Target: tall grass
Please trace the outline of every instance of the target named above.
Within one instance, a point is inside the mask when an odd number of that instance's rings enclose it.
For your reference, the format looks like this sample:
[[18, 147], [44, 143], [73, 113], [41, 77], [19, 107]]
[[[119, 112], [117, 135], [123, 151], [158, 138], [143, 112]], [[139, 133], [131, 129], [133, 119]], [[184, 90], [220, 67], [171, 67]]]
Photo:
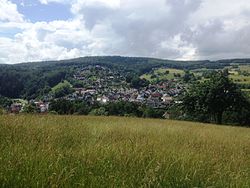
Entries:
[[7, 116], [0, 116], [0, 187], [250, 187], [250, 129], [242, 128], [217, 126], [186, 122], [129, 118], [107, 117], [52, 116]]

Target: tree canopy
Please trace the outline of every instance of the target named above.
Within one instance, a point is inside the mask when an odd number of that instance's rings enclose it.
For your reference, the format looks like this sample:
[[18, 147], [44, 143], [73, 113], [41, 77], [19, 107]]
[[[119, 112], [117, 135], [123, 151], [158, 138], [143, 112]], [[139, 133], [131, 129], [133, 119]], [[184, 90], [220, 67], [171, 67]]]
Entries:
[[[183, 98], [183, 104], [182, 102], [183, 109], [187, 116], [192, 119], [205, 122], [216, 122], [218, 125], [223, 123], [224, 114], [229, 114], [225, 112], [232, 112], [238, 116], [243, 115], [240, 113], [244, 111], [249, 112], [248, 106], [249, 102], [243, 95], [241, 91], [228, 77], [227, 71], [222, 71], [212, 75], [207, 81], [206, 81], [193, 84], [185, 94]], [[238, 123], [242, 123], [237, 116], [235, 121], [238, 121]]]

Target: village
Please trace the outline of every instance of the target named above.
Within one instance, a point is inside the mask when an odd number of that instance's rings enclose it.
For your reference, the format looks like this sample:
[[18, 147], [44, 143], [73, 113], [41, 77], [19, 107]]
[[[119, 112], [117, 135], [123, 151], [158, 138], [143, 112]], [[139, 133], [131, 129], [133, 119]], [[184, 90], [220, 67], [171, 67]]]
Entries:
[[[54, 100], [63, 99], [70, 101], [83, 101], [90, 105], [97, 103], [103, 104], [104, 105], [111, 102], [123, 101], [135, 103], [148, 106], [157, 109], [165, 109], [174, 103], [178, 103], [179, 102], [176, 98], [182, 93], [185, 87], [180, 81], [176, 79], [160, 81], [157, 83], [150, 83], [143, 87], [134, 87], [126, 81], [126, 76], [120, 71], [115, 71], [109, 68], [98, 65], [94, 66], [90, 66], [84, 67], [78, 69], [73, 76], [72, 81], [78, 83], [74, 85], [70, 85], [72, 92], [63, 96], [57, 97], [51, 92], [44, 96], [40, 99], [33, 99], [25, 102], [18, 100], [13, 100], [13, 104], [9, 108], [10, 113], [17, 113], [25, 111], [25, 106], [32, 104], [36, 107], [37, 111], [41, 113], [46, 113], [49, 111], [49, 107], [50, 101]], [[82, 87], [75, 87], [80, 86]]]

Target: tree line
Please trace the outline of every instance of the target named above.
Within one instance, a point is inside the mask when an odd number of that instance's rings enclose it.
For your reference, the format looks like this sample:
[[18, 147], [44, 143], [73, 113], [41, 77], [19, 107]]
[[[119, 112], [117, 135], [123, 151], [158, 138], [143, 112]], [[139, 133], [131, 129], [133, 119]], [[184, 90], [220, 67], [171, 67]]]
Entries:
[[192, 84], [190, 86], [184, 94], [180, 97], [181, 103], [173, 106], [170, 111], [172, 114], [172, 118], [177, 119], [189, 120], [210, 123], [225, 124], [246, 125], [250, 126], [250, 103], [249, 98], [247, 98], [241, 90], [239, 86], [229, 79], [227, 70], [224, 71], [214, 72], [207, 80], [203, 81], [199, 81]]
[[107, 104], [101, 104], [97, 103], [93, 104], [88, 104], [82, 101], [70, 101], [63, 99], [58, 99], [60, 100], [55, 100], [50, 103], [50, 113], [58, 114], [63, 115], [85, 115], [106, 116], [121, 116], [134, 117], [155, 118], [162, 118], [165, 111], [166, 110], [156, 109], [135, 103], [123, 101], [113, 102], [111, 102]]

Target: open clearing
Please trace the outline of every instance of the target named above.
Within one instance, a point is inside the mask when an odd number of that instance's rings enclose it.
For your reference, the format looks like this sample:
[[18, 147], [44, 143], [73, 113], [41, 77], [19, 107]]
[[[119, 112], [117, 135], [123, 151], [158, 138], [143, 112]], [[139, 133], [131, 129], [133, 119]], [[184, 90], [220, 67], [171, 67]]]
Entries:
[[246, 128], [219, 126], [188, 122], [130, 118], [108, 117], [58, 116], [5, 116], [0, 116], [0, 181], [1, 187], [250, 187], [250, 129]]
[[[179, 77], [174, 76], [177, 74], [181, 76], [185, 75], [183, 70], [176, 69], [164, 68], [160, 68], [155, 70], [154, 71], [152, 74], [145, 74], [140, 77], [143, 78], [151, 82], [152, 82], [158, 79], [161, 80], [171, 80]], [[153, 75], [157, 76], [154, 78], [152, 78]], [[168, 73], [165, 72], [168, 71]]]

